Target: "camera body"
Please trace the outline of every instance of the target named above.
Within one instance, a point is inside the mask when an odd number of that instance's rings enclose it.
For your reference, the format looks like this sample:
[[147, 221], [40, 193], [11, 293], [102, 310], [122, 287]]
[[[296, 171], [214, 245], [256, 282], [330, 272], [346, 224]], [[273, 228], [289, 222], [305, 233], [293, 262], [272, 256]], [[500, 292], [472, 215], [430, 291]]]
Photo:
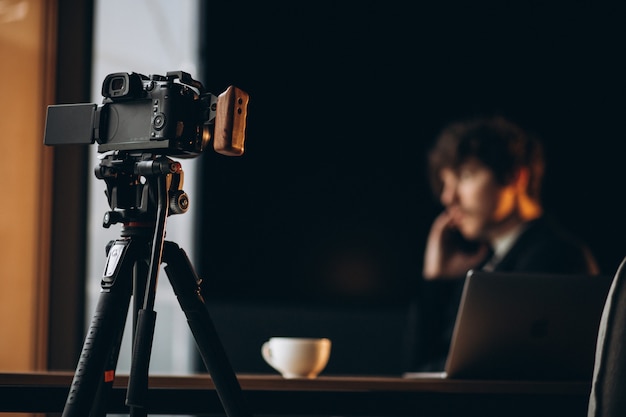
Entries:
[[[178, 157], [191, 157], [199, 155], [204, 150], [215, 133], [214, 146], [218, 152], [230, 155], [242, 155], [248, 97], [246, 93], [232, 86], [218, 97], [205, 92], [201, 83], [192, 79], [190, 75], [182, 71], [168, 72], [166, 76], [156, 75], [147, 76], [136, 73], [115, 73], [107, 76], [102, 85], [103, 102], [101, 106], [93, 104], [48, 105], [44, 143], [48, 145], [71, 144], [89, 144], [98, 143], [98, 152], [117, 151], [134, 154], [150, 153]], [[224, 117], [218, 117], [216, 130], [216, 115], [219, 106]]]
[[204, 137], [204, 122], [210, 119], [211, 98], [201, 96], [201, 92], [180, 73], [169, 73], [166, 77], [155, 75], [148, 77], [135, 73], [115, 73], [107, 76], [102, 84], [103, 105], [99, 112], [98, 129], [94, 131], [94, 139], [99, 144], [98, 151], [105, 152], [110, 150], [159, 152], [164, 151], [169, 155], [195, 155], [202, 152], [208, 139]]

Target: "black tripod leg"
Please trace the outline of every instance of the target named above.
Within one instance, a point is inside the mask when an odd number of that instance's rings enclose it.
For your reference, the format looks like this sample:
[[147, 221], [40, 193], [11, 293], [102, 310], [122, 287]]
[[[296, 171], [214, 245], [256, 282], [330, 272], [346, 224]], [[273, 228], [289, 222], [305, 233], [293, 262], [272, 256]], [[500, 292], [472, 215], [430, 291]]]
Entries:
[[185, 314], [204, 363], [215, 385], [217, 393], [228, 417], [250, 417], [251, 414], [244, 400], [239, 383], [227, 357], [198, 287], [200, 282], [185, 252], [175, 243], [164, 241], [163, 261], [167, 264], [165, 270], [181, 307]]
[[108, 394], [113, 384], [117, 362], [132, 291], [132, 270], [136, 257], [136, 251], [131, 240], [117, 240], [109, 251], [107, 262], [101, 285], [102, 289], [95, 312], [89, 327], [63, 412], [62, 417], [72, 417], [99, 416], [107, 414], [105, 408]]
[[[133, 351], [132, 349], [131, 376], [133, 376], [132, 367], [136, 367], [138, 361], [149, 360], [150, 351], [136, 353], [135, 348], [138, 337], [142, 337], [139, 333], [145, 334], [145, 332], [138, 332], [138, 329], [142, 329], [143, 325], [139, 324], [141, 320], [140, 316], [143, 306], [146, 287], [146, 277], [148, 277], [148, 263], [138, 261], [135, 265], [134, 273], [133, 300], [133, 326], [132, 341]], [[144, 407], [145, 401], [145, 395], [147, 395], [148, 381], [147, 373], [139, 382], [136, 378], [131, 378], [128, 385], [126, 403], [129, 407], [129, 417], [143, 417], [147, 416], [147, 411]], [[137, 397], [137, 387], [140, 387], [140, 392], [145, 393], [141, 398], [139, 404], [135, 401]], [[145, 363], [145, 368], [147, 372], [149, 363]]]

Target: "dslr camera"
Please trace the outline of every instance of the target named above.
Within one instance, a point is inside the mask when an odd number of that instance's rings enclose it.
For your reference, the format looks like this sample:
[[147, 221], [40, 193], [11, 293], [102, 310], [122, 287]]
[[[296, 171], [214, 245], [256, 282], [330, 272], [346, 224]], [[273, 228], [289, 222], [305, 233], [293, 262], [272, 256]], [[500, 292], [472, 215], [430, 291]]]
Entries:
[[101, 106], [92, 103], [48, 105], [44, 139], [45, 145], [80, 144], [98, 144], [98, 153], [114, 151], [131, 155], [154, 154], [185, 158], [197, 156], [205, 150], [212, 138], [214, 149], [219, 153], [236, 156], [243, 155], [248, 101], [248, 94], [232, 85], [218, 96], [205, 92], [201, 83], [183, 71], [173, 71], [163, 75], [146, 76], [138, 73], [115, 73], [107, 75], [102, 84], [103, 101]]

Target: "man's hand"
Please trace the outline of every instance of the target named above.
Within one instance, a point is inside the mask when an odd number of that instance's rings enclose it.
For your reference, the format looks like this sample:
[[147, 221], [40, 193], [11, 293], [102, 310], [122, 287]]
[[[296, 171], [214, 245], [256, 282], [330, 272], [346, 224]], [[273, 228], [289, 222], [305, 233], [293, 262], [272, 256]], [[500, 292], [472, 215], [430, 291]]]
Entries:
[[474, 267], [483, 261], [488, 254], [488, 248], [486, 244], [479, 244], [476, 249], [471, 251], [459, 245], [459, 241], [458, 236], [453, 236], [459, 233], [454, 226], [451, 217], [448, 212], [444, 211], [435, 219], [431, 227], [427, 242], [424, 258], [423, 273], [424, 278], [430, 280], [441, 278], [457, 278], [464, 277], [468, 270]]

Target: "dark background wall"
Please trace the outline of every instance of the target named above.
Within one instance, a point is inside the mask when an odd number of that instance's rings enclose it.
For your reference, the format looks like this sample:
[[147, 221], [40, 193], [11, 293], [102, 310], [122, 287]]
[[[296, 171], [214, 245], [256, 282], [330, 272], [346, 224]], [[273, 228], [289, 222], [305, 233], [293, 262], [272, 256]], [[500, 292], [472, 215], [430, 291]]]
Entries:
[[[392, 307], [402, 309], [420, 272], [422, 250], [429, 224], [439, 209], [425, 182], [425, 152], [442, 125], [459, 117], [492, 112], [502, 113], [541, 137], [545, 141], [548, 166], [544, 191], [546, 208], [590, 244], [604, 272], [612, 275], [626, 253], [626, 222], [621, 208], [623, 172], [624, 69], [621, 59], [625, 30], [620, 20], [625, 6], [617, 4], [546, 4], [542, 2], [344, 2], [210, 1], [203, 4], [203, 66], [200, 78], [211, 91], [220, 92], [232, 83], [251, 94], [246, 154], [236, 159], [210, 153], [203, 155], [201, 246], [204, 254], [198, 271], [205, 277], [208, 299], [248, 301], [277, 305], [352, 307], [362, 312], [360, 323], [345, 321], [337, 327], [368, 326], [365, 312]], [[268, 333], [295, 331], [299, 326], [285, 327], [285, 315], [265, 326]], [[395, 339], [402, 322], [390, 324]], [[225, 344], [237, 345], [236, 335]]]
[[205, 269], [223, 286], [254, 295], [278, 280], [294, 282], [295, 288], [328, 276], [332, 287], [344, 276], [361, 274], [375, 282], [384, 275], [385, 288], [417, 276], [421, 248], [429, 224], [437, 207], [425, 183], [424, 166], [425, 150], [444, 123], [459, 117], [495, 110], [505, 114], [545, 139], [548, 167], [544, 192], [546, 207], [591, 244], [606, 272], [613, 272], [626, 252], [623, 236], [626, 223], [621, 214], [622, 163], [625, 139], [621, 127], [624, 116], [624, 83], [620, 53], [625, 31], [618, 21], [623, 6], [553, 6], [529, 2], [517, 5], [503, 2], [436, 2], [414, 5], [377, 2], [240, 2], [231, 7], [213, 0], [206, 9], [205, 83], [216, 92], [233, 83], [251, 94], [246, 154], [237, 160], [213, 154], [204, 155], [204, 234], [207, 253]]

